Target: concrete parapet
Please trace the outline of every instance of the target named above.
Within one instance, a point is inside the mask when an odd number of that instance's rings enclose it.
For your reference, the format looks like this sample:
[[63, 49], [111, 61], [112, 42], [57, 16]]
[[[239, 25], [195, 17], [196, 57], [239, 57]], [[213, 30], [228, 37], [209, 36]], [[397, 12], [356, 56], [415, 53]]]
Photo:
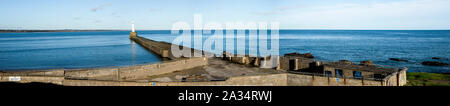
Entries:
[[118, 80], [118, 68], [97, 68], [95, 69], [83, 69], [73, 70], [69, 70], [65, 72], [65, 77], [69, 79], [73, 79], [90, 80]]
[[232, 77], [225, 81], [200, 82], [155, 82], [156, 86], [364, 86], [383, 86], [381, 81], [368, 80], [348, 79], [340, 79], [336, 80], [336, 78], [316, 76], [305, 75], [293, 74], [270, 74], [268, 75], [243, 76], [236, 77]]
[[65, 80], [62, 85], [67, 86], [120, 86], [120, 82], [116, 81], [103, 81], [87, 80]]
[[0, 82], [5, 82], [12, 81], [17, 82], [24, 83], [35, 82], [50, 83], [67, 86], [391, 86], [389, 85], [385, 85], [383, 81], [368, 80], [348, 79], [341, 78], [338, 80], [333, 77], [313, 76], [309, 75], [293, 74], [286, 73], [282, 74], [268, 74], [264, 75], [244, 76], [232, 77], [224, 81], [218, 81], [196, 82], [146, 82], [124, 81], [117, 81], [85, 80], [78, 80], [64, 79], [64, 77], [57, 77], [35, 76], [0, 76]]
[[397, 80], [398, 86], [403, 86], [407, 84], [407, 78], [406, 71], [409, 69], [405, 67], [403, 69], [399, 71], [397, 77], [398, 79]]
[[197, 58], [189, 58], [173, 61], [169, 61], [161, 63], [154, 64], [148, 65], [135, 66], [129, 67], [125, 67], [119, 68], [119, 75], [121, 80], [131, 80], [142, 79], [150, 76], [163, 74], [170, 73], [177, 71], [194, 68], [195, 67], [203, 66], [208, 64], [207, 59], [206, 57], [199, 57]]
[[0, 76], [64, 76], [64, 69], [54, 69], [50, 70], [35, 70], [27, 71], [11, 72], [0, 72]]
[[64, 77], [58, 77], [42, 76], [1, 76], [1, 78], [0, 82], [12, 82], [27, 83], [34, 82], [49, 83], [61, 85], [64, 80]]
[[288, 80], [287, 84], [290, 86], [311, 86], [315, 85], [313, 83], [313, 77], [315, 76], [301, 75], [291, 74], [287, 74], [287, 78]]

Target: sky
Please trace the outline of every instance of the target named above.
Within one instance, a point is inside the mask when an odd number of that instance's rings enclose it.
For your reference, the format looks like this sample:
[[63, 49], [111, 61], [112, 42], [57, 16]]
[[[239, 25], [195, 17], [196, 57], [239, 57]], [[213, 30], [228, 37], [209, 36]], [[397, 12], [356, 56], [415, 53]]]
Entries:
[[385, 29], [400, 30], [405, 29], [409, 30], [422, 29], [450, 29], [450, 0], [0, 0], [0, 29], [114, 29], [123, 30], [130, 29], [130, 25], [131, 21], [135, 21], [137, 30], [158, 30], [171, 29], [173, 23], [182, 21], [193, 25], [194, 14], [198, 14], [202, 15], [203, 23], [216, 22], [224, 24], [228, 22], [280, 22], [280, 29]]

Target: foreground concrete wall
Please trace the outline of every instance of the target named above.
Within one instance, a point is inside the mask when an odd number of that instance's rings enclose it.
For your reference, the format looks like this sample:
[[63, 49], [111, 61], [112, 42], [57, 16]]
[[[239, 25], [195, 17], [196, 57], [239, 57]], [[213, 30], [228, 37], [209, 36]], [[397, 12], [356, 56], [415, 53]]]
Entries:
[[232, 77], [225, 81], [198, 82], [135, 82], [105, 81], [71, 80], [65, 80], [63, 84], [67, 86], [386, 86], [382, 85], [382, 81], [367, 80], [349, 79], [339, 79], [339, 81], [336, 81], [335, 78], [328, 77], [314, 76], [294, 74], [271, 74], [267, 75], [245, 76]]
[[232, 77], [224, 81], [198, 82], [143, 82], [121, 81], [112, 81], [90, 80], [78, 80], [64, 79], [64, 77], [57, 77], [35, 76], [19, 76], [21, 77], [20, 81], [10, 81], [8, 77], [19, 77], [17, 76], [0, 76], [0, 82], [18, 82], [23, 83], [36, 82], [49, 83], [67, 86], [390, 86], [384, 84], [383, 85], [384, 81], [365, 80], [351, 79], [341, 79], [337, 80], [331, 77], [326, 77], [305, 75], [295, 74], [270, 74], [266, 75], [246, 76]]
[[184, 70], [196, 67], [203, 66], [208, 64], [207, 59], [208, 58], [201, 57], [197, 58], [185, 58], [177, 60], [162, 62], [164, 63], [159, 63], [146, 65], [142, 65], [126, 67], [112, 68], [105, 68], [89, 69], [69, 70], [65, 72], [65, 77], [69, 79], [88, 80], [99, 80], [120, 81], [133, 80], [142, 79], [151, 76], [155, 75], [159, 75], [169, 73], [176, 71]]
[[287, 83], [288, 85], [293, 86], [313, 86], [314, 84], [314, 78], [313, 78], [314, 76], [303, 75], [291, 74], [287, 74], [287, 79], [288, 77]]
[[167, 62], [154, 64], [148, 65], [136, 66], [119, 68], [119, 75], [121, 80], [132, 80], [145, 78], [150, 76], [163, 74], [170, 73], [177, 71], [189, 69], [196, 67], [203, 66], [208, 64], [208, 59], [205, 57], [201, 57], [197, 58], [191, 58], [183, 59], [175, 61], [171, 61]]
[[396, 73], [393, 73], [388, 76], [384, 79], [385, 81], [381, 84], [388, 86], [397, 86], [397, 81], [398, 77], [397, 79], [398, 72], [394, 72]]
[[328, 77], [323, 77], [315, 76], [314, 75], [313, 80], [312, 86], [329, 86], [330, 82], [329, 84], [330, 78]]
[[402, 86], [406, 85], [407, 81], [407, 78], [406, 71], [409, 69], [405, 67], [406, 68], [404, 68], [400, 71], [398, 73], [397, 79], [398, 77], [397, 81], [398, 79], [398, 86]]
[[69, 86], [219, 86], [272, 86], [287, 86], [287, 74], [269, 74], [271, 75], [249, 76], [233, 77], [225, 81], [202, 82], [160, 82], [134, 82], [112, 81], [103, 81], [83, 80], [65, 80], [62, 85]]
[[0, 73], [1, 76], [64, 76], [64, 69], [54, 69], [50, 70], [36, 70], [20, 72], [14, 72]]
[[65, 72], [65, 77], [69, 79], [73, 79], [90, 80], [118, 80], [118, 68], [98, 68], [96, 69], [85, 69], [73, 70], [69, 70]]
[[[172, 82], [160, 83], [156, 82], [154, 86], [218, 86], [216, 85], [223, 86], [381, 86], [382, 81], [365, 80], [351, 79], [341, 79], [338, 81], [335, 80], [335, 78], [328, 77], [314, 76], [294, 74], [271, 74], [269, 75], [247, 76], [233, 77], [225, 81], [205, 82]], [[152, 83], [148, 85], [153, 85]]]
[[363, 80], [363, 86], [386, 86], [382, 84], [384, 82], [380, 81], [368, 80]]
[[[0, 82], [11, 82], [28, 83], [32, 82], [49, 83], [61, 85], [64, 80], [64, 77], [58, 77], [42, 76], [1, 76], [0, 79], [1, 79]], [[17, 80], [11, 81], [10, 78], [11, 77], [19, 78], [19, 80]]]
[[382, 81], [370, 80], [361, 79], [345, 78], [328, 77], [320, 76], [313, 76], [313, 81], [312, 86], [384, 86], [386, 85], [382, 85]]
[[63, 80], [63, 85], [66, 86], [120, 86], [120, 82], [118, 81], [103, 81], [87, 80], [65, 80], [64, 82]]
[[384, 79], [384, 82], [382, 84], [386, 86], [403, 86], [407, 83], [407, 79], [406, 72], [408, 70], [406, 67], [401, 70], [397, 72], [393, 73], [388, 76], [387, 75]]
[[269, 75], [247, 76], [232, 77], [225, 81], [202, 82], [172, 82], [156, 83], [156, 86], [219, 86], [217, 85], [222, 86], [287, 86], [287, 74], [271, 74]]

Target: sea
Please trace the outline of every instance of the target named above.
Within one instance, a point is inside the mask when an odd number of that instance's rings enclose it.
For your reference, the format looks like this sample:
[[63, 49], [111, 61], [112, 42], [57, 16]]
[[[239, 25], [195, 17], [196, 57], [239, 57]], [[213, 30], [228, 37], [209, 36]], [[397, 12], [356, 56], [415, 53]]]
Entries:
[[[357, 63], [361, 61], [370, 60], [380, 66], [392, 68], [398, 68], [407, 67], [409, 72], [450, 73], [450, 66], [425, 66], [420, 63], [424, 61], [434, 61], [446, 63], [450, 63], [450, 30], [279, 30], [279, 49], [278, 51], [280, 55], [296, 52], [301, 53], [312, 53], [316, 60], [325, 61], [329, 61], [348, 60]], [[0, 33], [0, 70], [5, 71], [28, 70], [53, 69], [67, 69], [128, 66], [144, 64], [150, 64], [162, 62], [161, 58], [153, 54], [129, 39], [129, 31], [98, 31], [96, 32], [44, 32], [22, 33]], [[137, 35], [147, 38], [159, 41], [171, 42], [179, 36], [179, 34], [172, 34], [170, 30], [140, 30]], [[244, 46], [249, 49], [248, 39], [252, 39], [249, 35], [249, 31], [246, 31], [246, 35], [240, 37], [230, 38], [226, 38], [223, 40], [232, 39], [246, 39], [246, 45], [238, 45], [235, 41], [235, 46]], [[205, 41], [216, 32], [213, 31], [202, 36]], [[408, 61], [393, 61], [388, 58], [396, 58]], [[432, 59], [432, 57], [438, 57], [441, 59]], [[270, 39], [268, 39], [270, 45]]]

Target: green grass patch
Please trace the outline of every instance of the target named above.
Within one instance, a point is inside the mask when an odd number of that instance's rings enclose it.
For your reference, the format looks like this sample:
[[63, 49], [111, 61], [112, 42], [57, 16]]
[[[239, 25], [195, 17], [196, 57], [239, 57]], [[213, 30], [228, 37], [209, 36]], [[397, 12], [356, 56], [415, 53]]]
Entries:
[[449, 74], [432, 73], [419, 72], [408, 72], [407, 75], [407, 79], [410, 80], [449, 80], [450, 76]]
[[407, 75], [408, 82], [406, 86], [450, 86], [450, 75], [448, 74], [433, 73], [417, 72], [408, 72]]

